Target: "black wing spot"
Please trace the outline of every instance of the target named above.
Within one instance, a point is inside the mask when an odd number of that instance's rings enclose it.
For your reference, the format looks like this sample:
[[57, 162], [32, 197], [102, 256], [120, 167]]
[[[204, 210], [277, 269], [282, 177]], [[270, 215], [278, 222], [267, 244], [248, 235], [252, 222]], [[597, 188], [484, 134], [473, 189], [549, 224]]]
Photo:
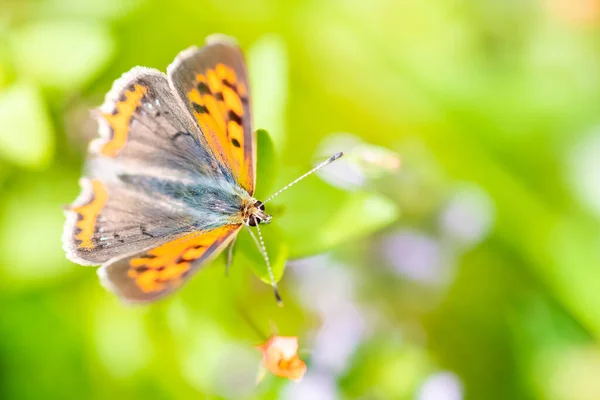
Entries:
[[175, 141], [178, 137], [183, 136], [191, 136], [191, 133], [186, 131], [185, 132], [181, 131], [180, 131], [171, 137], [172, 142], [173, 141]]
[[114, 239], [118, 241], [120, 243], [125, 243], [125, 239], [121, 237], [118, 233], [114, 232], [116, 233], [113, 233], [113, 235]]
[[224, 101], [224, 97], [222, 92], [217, 92], [219, 93], [216, 93], [214, 97], [219, 101]]
[[155, 238], [155, 236], [149, 232], [148, 233], [147, 227], [142, 225], [140, 228], [141, 234], [145, 235], [146, 236], [153, 238]]
[[205, 106], [192, 102], [192, 107], [194, 110], [196, 112], [200, 114], [207, 113], [208, 115], [209, 111], [208, 110]]
[[200, 94], [204, 95], [205, 94], [211, 93], [210, 89], [209, 88], [204, 82], [200, 82], [197, 84], [197, 88], [200, 93]]
[[223, 78], [222, 83], [223, 85], [228, 87], [235, 91], [236, 92], [238, 91], [236, 85], [229, 82], [228, 80], [224, 79]]
[[231, 141], [232, 145], [237, 148], [240, 148], [241, 146], [241, 145], [237, 139], [233, 138]]
[[232, 110], [229, 110], [227, 115], [228, 119], [236, 123], [241, 126], [242, 124], [242, 118], [236, 113]]

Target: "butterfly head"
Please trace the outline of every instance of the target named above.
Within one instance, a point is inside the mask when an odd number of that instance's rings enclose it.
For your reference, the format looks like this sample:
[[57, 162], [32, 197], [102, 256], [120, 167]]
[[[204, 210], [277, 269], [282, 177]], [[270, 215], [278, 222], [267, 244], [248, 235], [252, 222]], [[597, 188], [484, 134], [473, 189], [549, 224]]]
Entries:
[[272, 216], [266, 213], [265, 212], [265, 207], [262, 201], [255, 201], [248, 207], [247, 216], [245, 220], [248, 226], [255, 226], [260, 223], [267, 224], [271, 222]]

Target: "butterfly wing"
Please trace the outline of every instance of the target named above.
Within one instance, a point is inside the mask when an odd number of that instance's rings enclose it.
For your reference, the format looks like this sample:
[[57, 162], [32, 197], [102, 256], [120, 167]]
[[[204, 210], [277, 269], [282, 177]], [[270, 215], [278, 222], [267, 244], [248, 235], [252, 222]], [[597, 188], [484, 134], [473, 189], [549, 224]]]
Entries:
[[230, 39], [220, 35], [215, 35], [207, 38], [207, 45], [201, 48], [193, 47], [181, 52], [167, 70], [170, 82], [188, 110], [194, 117], [197, 124], [201, 129], [211, 149], [221, 164], [229, 167], [237, 183], [251, 195], [254, 193], [256, 173], [256, 138], [251, 125], [250, 100], [248, 80], [243, 56], [238, 46]]
[[171, 87], [165, 74], [157, 70], [141, 67], [135, 67], [116, 81], [97, 114], [100, 137], [90, 144], [90, 156], [113, 160], [121, 167], [130, 171], [135, 170], [150, 174], [186, 178], [192, 178], [199, 175], [219, 179], [226, 175], [227, 168], [218, 163], [204, 136], [191, 115], [185, 108]]
[[102, 284], [128, 302], [148, 302], [156, 300], [177, 289], [197, 271], [199, 267], [218, 254], [232, 241], [242, 224], [225, 226], [201, 232], [193, 232], [159, 246], [137, 254], [124, 257], [107, 263], [98, 270]]

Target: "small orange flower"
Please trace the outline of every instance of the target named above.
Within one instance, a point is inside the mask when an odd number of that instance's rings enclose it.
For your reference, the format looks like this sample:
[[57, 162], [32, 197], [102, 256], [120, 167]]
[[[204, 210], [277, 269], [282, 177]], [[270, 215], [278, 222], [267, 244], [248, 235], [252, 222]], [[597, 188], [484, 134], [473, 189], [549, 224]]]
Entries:
[[269, 338], [266, 343], [256, 346], [263, 352], [263, 363], [265, 368], [275, 375], [280, 377], [287, 378], [294, 381], [300, 381], [305, 373], [307, 368], [305, 362], [300, 359], [298, 355], [298, 337], [286, 337], [274, 335]]

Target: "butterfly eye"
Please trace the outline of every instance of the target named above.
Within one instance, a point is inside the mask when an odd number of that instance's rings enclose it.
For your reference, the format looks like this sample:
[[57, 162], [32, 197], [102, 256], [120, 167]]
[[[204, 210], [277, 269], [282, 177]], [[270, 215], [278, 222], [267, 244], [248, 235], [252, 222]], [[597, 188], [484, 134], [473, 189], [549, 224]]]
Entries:
[[254, 202], [254, 207], [258, 208], [263, 211], [265, 210], [265, 207], [263, 203], [264, 202], [258, 201], [257, 200], [255, 204]]
[[259, 222], [258, 218], [255, 217], [257, 216], [251, 215], [248, 220], [248, 225], [253, 227], [257, 225]]

